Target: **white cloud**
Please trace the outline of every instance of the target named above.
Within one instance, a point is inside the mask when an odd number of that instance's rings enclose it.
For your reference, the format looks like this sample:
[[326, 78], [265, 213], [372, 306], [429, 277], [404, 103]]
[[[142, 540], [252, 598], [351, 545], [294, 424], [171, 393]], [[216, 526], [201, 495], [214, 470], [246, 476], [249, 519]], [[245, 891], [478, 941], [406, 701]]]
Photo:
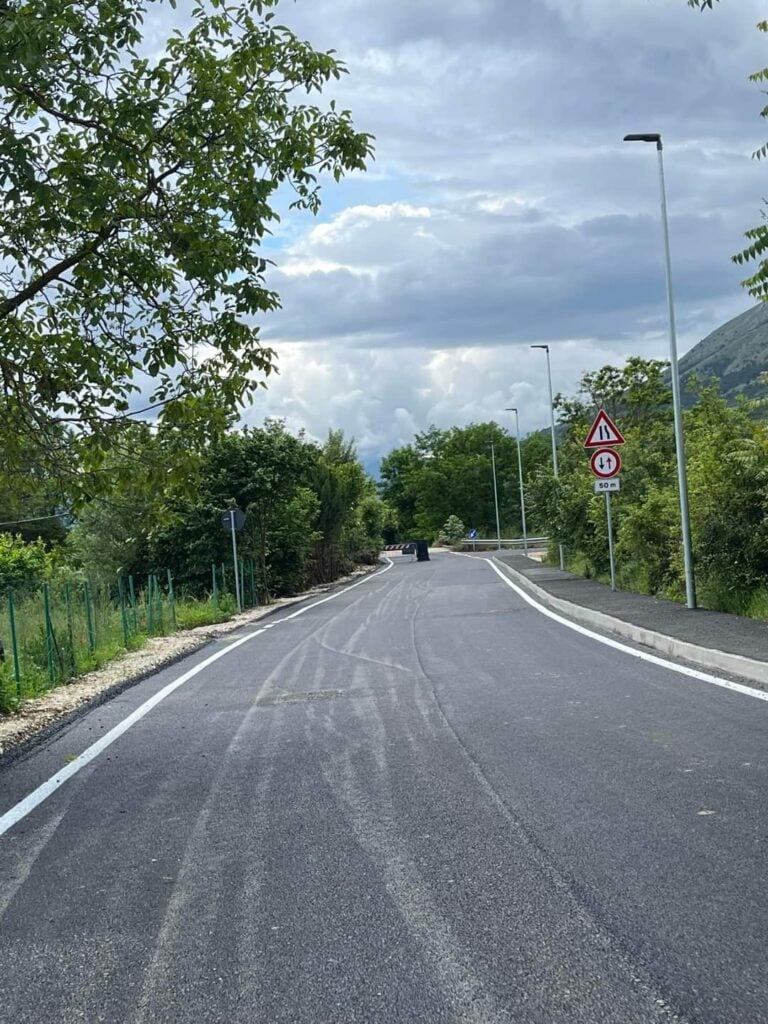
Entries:
[[[371, 465], [392, 448], [411, 442], [414, 434], [434, 423], [441, 427], [493, 419], [512, 430], [512, 416], [503, 410], [512, 404], [520, 409], [521, 429], [525, 434], [548, 425], [546, 361], [543, 353], [524, 347], [486, 346], [445, 350], [410, 348], [369, 350], [345, 348], [330, 342], [326, 345], [288, 344], [281, 349], [281, 373], [259, 397], [246, 416], [246, 423], [259, 423], [266, 415], [283, 417], [292, 430], [306, 428], [310, 435], [321, 440], [330, 428], [343, 428], [349, 437], [354, 435], [363, 458]], [[581, 373], [609, 362], [621, 363], [637, 348], [583, 340], [554, 344], [551, 349], [554, 391], [570, 392]], [[665, 334], [650, 334], [639, 347], [643, 356], [663, 358], [667, 347]]]
[[764, 13], [764, 0], [736, 0], [704, 15], [689, 11], [682, 0], [421, 0], [410, 4], [368, 0], [299, 0], [281, 5], [279, 17], [321, 47], [336, 47], [353, 72], [332, 89], [360, 127], [376, 134], [377, 160], [370, 173], [327, 188], [328, 206], [317, 222], [290, 216], [281, 226], [271, 283], [282, 294], [285, 310], [265, 323], [265, 338], [278, 349], [281, 373], [247, 416], [253, 422], [274, 413], [318, 436], [339, 425], [355, 436], [369, 459], [409, 440], [416, 429], [503, 416], [504, 405], [518, 404], [524, 429], [541, 428], [548, 420], [544, 359], [526, 346], [539, 340], [551, 343], [556, 389], [572, 393], [582, 372], [635, 353], [663, 358], [668, 350], [655, 157], [651, 148], [621, 144], [628, 130], [659, 130], [664, 136], [682, 350], [750, 304], [730, 259], [746, 229], [758, 221], [765, 169], [749, 157], [761, 140], [760, 90], [747, 82], [746, 74], [763, 63], [763, 40], [753, 25]]

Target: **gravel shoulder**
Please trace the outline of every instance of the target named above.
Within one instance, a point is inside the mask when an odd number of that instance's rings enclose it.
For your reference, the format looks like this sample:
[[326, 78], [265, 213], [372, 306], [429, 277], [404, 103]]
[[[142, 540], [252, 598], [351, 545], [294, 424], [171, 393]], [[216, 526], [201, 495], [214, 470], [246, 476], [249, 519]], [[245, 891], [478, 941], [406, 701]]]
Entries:
[[8, 716], [0, 716], [0, 758], [13, 757], [37, 738], [48, 734], [75, 714], [144, 679], [161, 669], [193, 653], [216, 639], [273, 614], [282, 609], [334, 589], [377, 570], [379, 565], [359, 569], [331, 584], [316, 587], [295, 597], [276, 599], [272, 604], [245, 611], [224, 622], [196, 627], [166, 636], [150, 638], [140, 649], [125, 653], [98, 670], [86, 674], [37, 697], [26, 700], [17, 712]]

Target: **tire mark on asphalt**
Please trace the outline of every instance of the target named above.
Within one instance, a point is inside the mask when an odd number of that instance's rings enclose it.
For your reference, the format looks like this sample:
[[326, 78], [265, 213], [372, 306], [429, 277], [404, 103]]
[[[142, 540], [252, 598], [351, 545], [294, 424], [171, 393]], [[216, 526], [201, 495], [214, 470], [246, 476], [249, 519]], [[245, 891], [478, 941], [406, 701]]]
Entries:
[[27, 881], [36, 862], [57, 830], [68, 809], [68, 804], [57, 815], [30, 834], [23, 832], [13, 837], [13, 842], [9, 843], [2, 865], [2, 871], [5, 878], [0, 877], [0, 922], [5, 914], [19, 890]]
[[[249, 789], [248, 757], [239, 768], [232, 764], [247, 733], [256, 725], [260, 740], [260, 753], [267, 755], [273, 748], [273, 737], [279, 725], [279, 714], [257, 717], [258, 705], [254, 703], [244, 717], [222, 759], [187, 843], [143, 981], [137, 1005], [130, 1019], [133, 1024], [154, 1024], [165, 1017], [171, 1008], [180, 1012], [175, 993], [180, 987], [180, 968], [192, 948], [199, 948], [216, 926], [219, 903], [228, 874], [227, 869], [235, 860], [245, 868], [240, 879], [240, 917], [230, 922], [236, 936], [240, 962], [245, 961], [246, 969], [238, 973], [238, 997], [247, 989], [249, 952], [254, 948], [254, 937], [248, 934], [248, 922], [264, 881], [264, 868], [258, 836], [266, 831], [265, 797], [273, 780], [275, 759], [266, 755], [261, 760], [257, 787]], [[256, 808], [247, 830], [223, 835], [216, 822], [216, 816], [234, 821], [243, 816], [243, 790]], [[190, 988], [204, 979], [192, 978]], [[236, 783], [242, 776], [242, 785]]]
[[439, 910], [430, 892], [430, 887], [419, 871], [406, 842], [399, 833], [389, 782], [389, 770], [386, 758], [386, 729], [375, 701], [363, 722], [359, 711], [355, 711], [371, 741], [365, 748], [379, 770], [374, 775], [378, 793], [366, 793], [362, 777], [356, 769], [349, 748], [320, 758], [323, 775], [357, 843], [375, 866], [387, 893], [396, 908], [416, 946], [420, 949], [447, 1002], [456, 1011], [456, 1024], [504, 1024], [512, 1019], [488, 991], [471, 966], [471, 958], [454, 935], [449, 923]]
[[632, 989], [649, 1001], [647, 1021], [662, 1024], [694, 1024], [683, 1013], [673, 1006], [645, 965], [636, 964], [630, 951], [624, 947], [621, 937], [612, 932], [597, 916], [587, 896], [574, 881], [562, 873], [547, 850], [541, 846], [514, 811], [493, 785], [480, 764], [453, 725], [437, 692], [435, 684], [424, 665], [416, 636], [416, 626], [425, 596], [419, 602], [411, 620], [411, 641], [419, 671], [427, 685], [429, 693], [447, 730], [460, 750], [467, 767], [487, 801], [503, 819], [515, 838], [527, 851], [543, 875], [556, 891], [571, 904], [575, 917], [607, 956], [611, 958]]
[[[305, 666], [309, 657], [312, 643], [316, 641], [316, 638], [332, 628], [335, 620], [354, 608], [367, 597], [367, 593], [362, 593], [348, 606], [339, 610], [329, 619], [325, 619], [304, 635], [272, 669], [261, 682], [258, 699], [262, 700], [279, 688], [287, 692], [292, 685], [299, 690], [307, 690]], [[314, 681], [324, 681], [324, 674], [313, 670]]]
[[[388, 660], [380, 659], [362, 654], [361, 652], [347, 649], [337, 648], [319, 638], [315, 637], [314, 640], [322, 648], [331, 653], [355, 659], [386, 668], [409, 674], [413, 672], [413, 669], [407, 667]], [[356, 635], [359, 633], [359, 629], [350, 639], [349, 644], [353, 643]]]

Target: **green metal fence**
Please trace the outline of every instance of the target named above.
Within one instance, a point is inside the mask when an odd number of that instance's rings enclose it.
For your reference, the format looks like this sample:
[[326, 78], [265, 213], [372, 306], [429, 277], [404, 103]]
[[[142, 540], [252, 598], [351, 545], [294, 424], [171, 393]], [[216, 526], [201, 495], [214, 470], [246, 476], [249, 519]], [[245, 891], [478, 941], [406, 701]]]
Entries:
[[[168, 634], [176, 629], [226, 619], [235, 609], [235, 601], [228, 585], [234, 583], [234, 572], [212, 565], [211, 592], [205, 599], [189, 599], [181, 588], [180, 597], [170, 570], [161, 577], [154, 574], [140, 581], [131, 576], [121, 576], [110, 585], [88, 580], [55, 584], [47, 583], [37, 593], [18, 595], [9, 591], [0, 605], [0, 637], [5, 653], [0, 669], [0, 713], [12, 711], [21, 701], [76, 678], [83, 673], [97, 668], [123, 652], [141, 646], [148, 637]], [[256, 605], [255, 570], [253, 562], [243, 562], [243, 605], [248, 608]], [[250, 588], [244, 583], [250, 576]]]

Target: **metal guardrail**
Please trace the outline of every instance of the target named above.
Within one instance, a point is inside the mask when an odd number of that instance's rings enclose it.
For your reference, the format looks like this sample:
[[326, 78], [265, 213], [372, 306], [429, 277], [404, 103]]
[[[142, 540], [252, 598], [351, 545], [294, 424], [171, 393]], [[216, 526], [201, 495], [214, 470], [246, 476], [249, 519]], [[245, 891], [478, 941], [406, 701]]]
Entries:
[[[502, 539], [499, 541], [495, 538], [484, 539], [480, 538], [466, 539], [462, 542], [462, 547], [475, 550], [479, 547], [498, 549], [499, 545], [503, 548], [515, 549], [524, 548], [525, 542], [523, 538]], [[527, 537], [528, 548], [543, 548], [549, 545], [549, 537]], [[384, 545], [382, 550], [387, 552], [400, 551], [407, 546], [407, 542]]]
[[[492, 538], [484, 539], [476, 538], [474, 539], [466, 539], [463, 543], [463, 547], [475, 550], [479, 547], [498, 549], [498, 547], [511, 549], [522, 548], [526, 545], [523, 538], [502, 539]], [[527, 544], [529, 548], [547, 547], [549, 542], [549, 537], [527, 537]]]

